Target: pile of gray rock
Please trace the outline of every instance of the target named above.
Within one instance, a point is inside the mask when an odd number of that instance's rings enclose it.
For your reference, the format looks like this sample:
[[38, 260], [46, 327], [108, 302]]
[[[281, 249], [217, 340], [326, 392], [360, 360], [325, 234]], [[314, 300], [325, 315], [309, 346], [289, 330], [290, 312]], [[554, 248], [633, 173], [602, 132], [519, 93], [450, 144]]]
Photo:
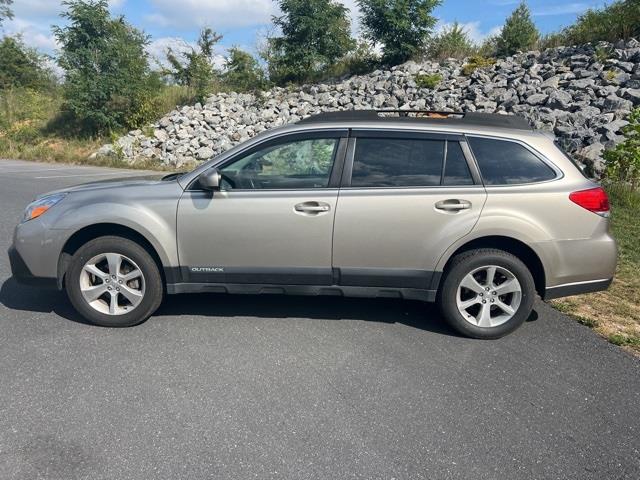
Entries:
[[[558, 48], [524, 53], [496, 61], [493, 65], [465, 73], [463, 68], [468, 61], [450, 60], [442, 62], [409, 62], [388, 70], [379, 70], [366, 75], [351, 77], [324, 84], [311, 84], [296, 88], [275, 88], [256, 94], [222, 93], [211, 96], [204, 104], [183, 107], [170, 113], [145, 129], [132, 131], [112, 144], [103, 146], [95, 155], [119, 155], [131, 162], [151, 160], [177, 167], [192, 161], [204, 161], [267, 129], [289, 123], [323, 111], [358, 109], [423, 109], [453, 111], [478, 111], [512, 113], [524, 116], [536, 127], [554, 132], [569, 152], [598, 171], [603, 168], [601, 153], [622, 140], [621, 131], [631, 110], [640, 104], [640, 42], [634, 39], [624, 42]], [[431, 89], [420, 79], [436, 74], [441, 80]]]

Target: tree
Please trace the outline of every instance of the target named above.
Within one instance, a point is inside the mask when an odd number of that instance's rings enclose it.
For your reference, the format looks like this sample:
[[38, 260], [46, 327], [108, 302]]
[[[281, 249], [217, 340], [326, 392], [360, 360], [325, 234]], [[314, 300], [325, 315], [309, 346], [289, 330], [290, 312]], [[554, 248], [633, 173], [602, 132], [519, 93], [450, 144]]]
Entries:
[[457, 58], [463, 58], [475, 53], [476, 47], [470, 39], [467, 32], [458, 22], [454, 22], [451, 26], [444, 28], [439, 34], [435, 35], [429, 43], [428, 52], [429, 57], [434, 59]]
[[198, 101], [204, 101], [208, 95], [212, 93], [215, 82], [219, 75], [213, 63], [215, 54], [214, 49], [215, 45], [223, 38], [208, 27], [201, 30], [199, 38], [197, 42], [197, 48], [191, 47], [186, 53], [180, 54], [176, 53], [172, 48], [168, 48], [166, 53], [167, 59], [172, 68], [165, 72], [173, 77], [178, 84], [188, 86], [193, 92], [193, 94]]
[[282, 36], [268, 39], [266, 57], [271, 80], [279, 84], [285, 84], [289, 82], [300, 82], [318, 77], [339, 59], [343, 57], [356, 46], [350, 35], [350, 22], [347, 14], [349, 9], [334, 0], [280, 0], [279, 4], [283, 15], [279, 17], [273, 17], [274, 24], [281, 30]]
[[600, 9], [590, 9], [580, 15], [575, 24], [565, 29], [562, 33], [566, 43], [573, 44], [581, 44], [591, 42], [605, 41], [614, 42], [620, 39], [625, 39], [640, 35], [640, 0], [618, 0]]
[[123, 128], [135, 128], [147, 122], [153, 113], [153, 83], [145, 48], [148, 43], [148, 36], [127, 23], [123, 17], [112, 18], [109, 13], [107, 0], [71, 0], [62, 3], [67, 9], [61, 16], [69, 21], [65, 27], [54, 26], [54, 33], [61, 47], [58, 62], [65, 72], [64, 97], [63, 109], [82, 130], [88, 133], [104, 133]]
[[13, 0], [0, 0], [0, 27], [5, 19], [12, 19], [13, 17], [13, 12], [10, 7], [10, 6], [13, 2]]
[[520, 51], [524, 51], [534, 47], [540, 35], [535, 25], [531, 19], [530, 11], [525, 1], [522, 1], [507, 19], [500, 35], [497, 40], [497, 54], [500, 56], [508, 56]]
[[0, 90], [16, 87], [21, 87], [39, 89], [51, 84], [53, 79], [51, 73], [44, 65], [44, 59], [33, 49], [26, 47], [19, 36], [15, 37], [6, 36], [0, 42]]
[[248, 53], [236, 47], [232, 47], [229, 52], [229, 56], [226, 62], [226, 70], [223, 75], [223, 81], [227, 87], [233, 90], [241, 92], [265, 88], [265, 76], [263, 71], [255, 58]]
[[423, 50], [437, 20], [432, 14], [434, 8], [441, 4], [441, 0], [356, 0], [362, 12], [361, 22], [365, 38], [376, 44], [381, 44], [383, 52], [382, 59], [384, 63], [392, 65], [401, 63], [415, 56]]

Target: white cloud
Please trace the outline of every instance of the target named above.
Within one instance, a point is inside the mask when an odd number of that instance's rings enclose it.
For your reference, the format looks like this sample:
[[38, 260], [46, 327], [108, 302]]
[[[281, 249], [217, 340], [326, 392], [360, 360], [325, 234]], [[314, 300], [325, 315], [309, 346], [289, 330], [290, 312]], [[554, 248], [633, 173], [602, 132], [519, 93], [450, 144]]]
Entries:
[[40, 50], [49, 53], [58, 47], [56, 40], [48, 26], [24, 20], [18, 17], [16, 17], [6, 23], [5, 28], [5, 32], [9, 35], [20, 35], [26, 45]]
[[154, 40], [148, 45], [146, 49], [153, 62], [154, 62], [163, 67], [168, 66], [166, 58], [166, 52], [169, 47], [175, 52], [181, 54], [189, 51], [196, 46], [194, 43], [190, 43], [179, 37], [163, 37]]
[[558, 5], [554, 5], [543, 7], [538, 8], [534, 10], [532, 14], [535, 16], [552, 16], [568, 14], [578, 14], [583, 12], [590, 8], [592, 8], [596, 5], [584, 3], [579, 2], [577, 3], [566, 3]]
[[155, 8], [146, 18], [154, 20], [158, 25], [184, 29], [196, 27], [211, 26], [220, 30], [224, 30], [234, 27], [242, 27], [260, 25], [270, 23], [271, 15], [276, 12], [274, 3], [270, 0], [149, 0]]
[[[473, 22], [459, 23], [459, 24], [467, 33], [467, 34], [472, 41], [476, 43], [480, 43], [490, 36], [499, 34], [502, 28], [501, 26], [495, 26], [488, 30], [484, 30], [480, 28], [481, 23], [478, 21], [471, 21]], [[453, 22], [443, 22], [441, 19], [436, 26], [435, 29], [436, 34], [442, 32], [443, 30], [451, 28], [453, 26]]]
[[[36, 48], [45, 53], [52, 53], [59, 47], [51, 29], [52, 25], [59, 25], [64, 24], [64, 20], [58, 15], [65, 9], [61, 1], [49, 0], [17, 0], [12, 6], [15, 16], [12, 20], [5, 21], [4, 32], [9, 35], [21, 35], [26, 45]], [[126, 0], [109, 0], [109, 4], [112, 11], [117, 11], [125, 4]]]
[[170, 22], [168, 18], [161, 14], [157, 13], [152, 13], [144, 15], [145, 24], [149, 26], [164, 27], [169, 26]]
[[[177, 37], [164, 37], [153, 40], [146, 49], [151, 59], [151, 64], [160, 67], [168, 67], [169, 65], [165, 55], [168, 48], [171, 48], [178, 56], [197, 48], [195, 42], [188, 42], [181, 38]], [[224, 52], [222, 49], [218, 49], [218, 52], [214, 55], [213, 64], [218, 68], [222, 68], [226, 62]]]

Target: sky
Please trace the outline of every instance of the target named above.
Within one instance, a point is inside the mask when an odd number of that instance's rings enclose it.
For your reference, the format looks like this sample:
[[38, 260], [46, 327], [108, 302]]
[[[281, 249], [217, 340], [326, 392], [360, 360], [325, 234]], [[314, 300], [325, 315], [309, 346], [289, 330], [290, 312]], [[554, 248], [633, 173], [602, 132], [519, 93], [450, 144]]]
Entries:
[[[194, 43], [201, 27], [209, 26], [224, 36], [218, 48], [221, 62], [227, 47], [236, 46], [255, 53], [261, 41], [271, 30], [271, 17], [278, 14], [277, 2], [270, 0], [109, 0], [111, 12], [115, 15], [124, 15], [128, 21], [152, 36], [148, 52], [161, 63], [166, 46], [180, 47]], [[491, 34], [498, 32], [505, 19], [518, 4], [520, 0], [444, 0], [434, 13], [438, 20], [438, 29], [457, 21], [463, 24], [472, 38], [479, 41]], [[64, 24], [59, 15], [64, 8], [60, 0], [14, 0], [13, 7], [15, 18], [3, 24], [4, 34], [21, 34], [25, 43], [47, 54], [55, 54], [56, 44], [50, 26]], [[528, 4], [533, 14], [533, 18], [541, 32], [545, 33], [557, 30], [572, 23], [579, 14], [589, 8], [602, 6], [604, 1], [529, 0]], [[350, 9], [354, 35], [358, 36], [358, 10], [355, 0], [339, 0]]]

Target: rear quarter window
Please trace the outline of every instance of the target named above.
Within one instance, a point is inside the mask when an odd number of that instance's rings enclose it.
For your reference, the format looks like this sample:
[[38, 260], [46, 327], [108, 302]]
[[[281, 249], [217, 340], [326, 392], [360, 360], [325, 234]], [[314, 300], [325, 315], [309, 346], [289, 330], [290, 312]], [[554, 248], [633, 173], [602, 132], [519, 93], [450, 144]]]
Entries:
[[534, 183], [551, 180], [557, 176], [554, 170], [521, 144], [509, 141], [476, 137], [469, 137], [468, 140], [479, 167], [481, 174], [486, 185], [510, 185]]
[[587, 169], [587, 167], [581, 164], [570, 154], [569, 154], [567, 150], [557, 138], [554, 142], [554, 144], [559, 151], [568, 159], [585, 178], [591, 179], [595, 176], [592, 171]]

